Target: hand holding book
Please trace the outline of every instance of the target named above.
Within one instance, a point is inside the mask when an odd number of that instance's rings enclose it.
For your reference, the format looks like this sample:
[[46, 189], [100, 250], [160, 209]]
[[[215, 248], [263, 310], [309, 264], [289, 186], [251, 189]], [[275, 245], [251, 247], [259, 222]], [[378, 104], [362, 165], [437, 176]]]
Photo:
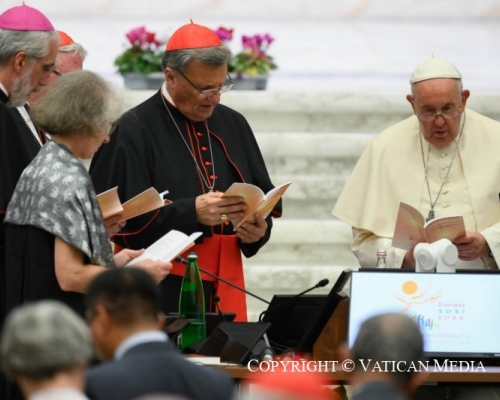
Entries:
[[423, 242], [432, 243], [442, 238], [446, 238], [453, 242], [458, 238], [466, 235], [466, 231], [464, 221], [462, 216], [449, 216], [436, 218], [426, 222], [424, 216], [415, 208], [405, 203], [401, 202], [397, 217], [392, 246], [407, 250], [414, 248], [416, 244]]
[[176, 230], [171, 230], [146, 249], [144, 253], [127, 264], [127, 266], [131, 266], [143, 260], [149, 259], [163, 261], [171, 261], [175, 258], [194, 245], [195, 240], [202, 235], [202, 232], [195, 232], [188, 236], [188, 235]]
[[276, 204], [281, 198], [292, 182], [287, 182], [278, 186], [271, 190], [266, 194], [258, 187], [254, 185], [246, 183], [235, 182], [227, 189], [222, 197], [229, 197], [233, 196], [242, 197], [247, 206], [247, 211], [242, 218], [232, 220], [233, 225], [235, 230], [246, 221], [252, 221], [253, 216], [258, 212], [265, 219], [271, 212]]
[[119, 222], [125, 221], [132, 218], [157, 209], [172, 203], [169, 199], [163, 199], [163, 196], [169, 192], [167, 191], [160, 193], [153, 187], [148, 189], [122, 204], [118, 196], [117, 186], [98, 195], [97, 197], [104, 219], [117, 215], [121, 216]]

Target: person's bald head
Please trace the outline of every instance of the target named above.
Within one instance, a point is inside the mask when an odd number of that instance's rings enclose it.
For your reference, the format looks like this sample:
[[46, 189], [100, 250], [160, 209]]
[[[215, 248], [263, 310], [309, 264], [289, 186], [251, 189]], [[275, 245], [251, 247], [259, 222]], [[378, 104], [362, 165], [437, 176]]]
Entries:
[[[351, 350], [351, 354], [356, 363], [357, 367], [356, 372], [362, 371], [361, 365], [356, 361], [361, 359], [366, 360], [370, 359], [374, 363], [378, 362], [397, 361], [405, 362], [407, 367], [412, 363], [417, 364], [424, 360], [423, 337], [417, 324], [409, 317], [405, 315], [397, 313], [388, 313], [374, 316], [363, 322]], [[394, 372], [394, 375], [401, 386], [405, 387], [411, 379], [413, 373], [404, 371], [406, 372]]]

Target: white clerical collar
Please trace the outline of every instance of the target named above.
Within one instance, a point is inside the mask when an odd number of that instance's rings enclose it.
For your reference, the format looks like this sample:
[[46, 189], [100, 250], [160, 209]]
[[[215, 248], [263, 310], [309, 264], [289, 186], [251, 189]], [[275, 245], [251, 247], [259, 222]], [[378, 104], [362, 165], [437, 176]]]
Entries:
[[117, 360], [121, 359], [127, 351], [136, 346], [142, 344], [152, 342], [168, 342], [168, 337], [166, 333], [161, 331], [155, 330], [147, 331], [140, 332], [131, 336], [124, 341], [116, 350], [114, 355], [114, 359]]
[[2, 83], [0, 81], [0, 91], [1, 89], [8, 98], [9, 94], [8, 92]]
[[161, 87], [161, 90], [162, 94], [167, 101], [174, 106], [175, 106], [175, 104], [172, 98], [168, 92], [166, 88], [166, 82], [164, 82]]
[[50, 389], [42, 390], [35, 393], [27, 399], [29, 400], [88, 400], [88, 398], [80, 391], [73, 388], [52, 388]]

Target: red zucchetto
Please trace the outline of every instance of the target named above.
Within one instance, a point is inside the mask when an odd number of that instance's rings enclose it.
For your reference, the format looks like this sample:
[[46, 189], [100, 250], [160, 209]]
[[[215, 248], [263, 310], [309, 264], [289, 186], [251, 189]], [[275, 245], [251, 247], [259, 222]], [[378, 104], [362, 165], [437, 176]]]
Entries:
[[57, 34], [58, 33], [60, 38], [59, 47], [61, 47], [73, 44], [75, 43], [73, 39], [63, 31], [57, 30]]
[[166, 46], [166, 51], [180, 50], [200, 48], [208, 47], [221, 46], [223, 45], [217, 34], [212, 30], [202, 25], [194, 24], [191, 19], [191, 23], [184, 25], [175, 31], [170, 38]]

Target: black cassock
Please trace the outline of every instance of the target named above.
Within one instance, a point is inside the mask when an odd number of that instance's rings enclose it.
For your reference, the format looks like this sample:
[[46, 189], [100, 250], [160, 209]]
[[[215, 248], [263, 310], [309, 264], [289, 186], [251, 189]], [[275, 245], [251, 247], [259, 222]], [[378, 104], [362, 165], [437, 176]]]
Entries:
[[[0, 305], [1, 309], [0, 324], [2, 327], [6, 312], [5, 307], [6, 284], [5, 269], [6, 269], [5, 226], [3, 223], [7, 207], [13, 193], [18, 180], [24, 170], [34, 158], [40, 149], [40, 145], [32, 133], [19, 114], [16, 108], [7, 106], [8, 98], [2, 90], [0, 90]], [[10, 385], [8, 390], [7, 388], [5, 378], [0, 375], [0, 398], [11, 399], [18, 399], [22, 398], [17, 388]]]
[[0, 286], [0, 293], [2, 312], [2, 317], [4, 316], [5, 292], [5, 229], [3, 222], [8, 204], [11, 198], [17, 183], [23, 171], [33, 159], [40, 149], [40, 145], [32, 133], [19, 114], [16, 108], [7, 106], [7, 97], [4, 92], [0, 90]]
[[[168, 197], [174, 203], [165, 207], [155, 216], [155, 212], [129, 220], [125, 228], [115, 238], [115, 244], [134, 249], [145, 248], [173, 228], [188, 234], [198, 231], [204, 232], [202, 238], [197, 244], [214, 235], [235, 235], [230, 222], [212, 227], [199, 224], [196, 220], [195, 198], [208, 190], [193, 159], [193, 153], [206, 180], [215, 177], [215, 191], [224, 191], [234, 182], [247, 182], [259, 187], [266, 193], [273, 188], [265, 164], [253, 133], [245, 118], [239, 113], [219, 103], [208, 121], [195, 122], [184, 117], [176, 107], [162, 99], [162, 94], [159, 90], [155, 95], [122, 116], [108, 144], [103, 145], [93, 160], [90, 171], [97, 194], [116, 186], [122, 203], [152, 186], [160, 192], [169, 191]], [[268, 228], [265, 236], [255, 243], [245, 244], [238, 241], [239, 247], [246, 257], [252, 257], [269, 239], [272, 227], [272, 219], [267, 217]], [[171, 294], [170, 299], [164, 298], [164, 312], [176, 311], [179, 292], [178, 286], [176, 292]], [[164, 297], [174, 290], [170, 285], [176, 277], [172, 273], [161, 284]], [[281, 217], [281, 201], [273, 211], [272, 216]], [[181, 133], [177, 129], [166, 109], [167, 105]], [[211, 132], [209, 143], [207, 129]], [[212, 149], [213, 161], [210, 152], [210, 142]]]

